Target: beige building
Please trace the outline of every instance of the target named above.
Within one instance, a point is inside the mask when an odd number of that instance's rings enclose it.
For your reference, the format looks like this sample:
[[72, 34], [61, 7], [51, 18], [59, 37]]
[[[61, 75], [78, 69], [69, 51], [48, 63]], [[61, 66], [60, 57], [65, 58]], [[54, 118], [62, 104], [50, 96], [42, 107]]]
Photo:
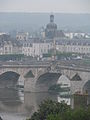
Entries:
[[3, 48], [3, 54], [12, 54], [13, 50], [13, 46], [11, 42], [11, 41], [6, 42], [8, 41], [4, 41]]
[[8, 35], [4, 34], [0, 36], [0, 55], [1, 55], [5, 54], [3, 55], [8, 54], [22, 54], [22, 46], [19, 41], [18, 41], [11, 39], [12, 38]]
[[33, 43], [33, 50], [34, 54], [33, 52], [34, 56], [41, 56], [46, 53], [48, 53], [48, 52], [51, 48], [51, 44], [49, 43]]
[[70, 40], [72, 41], [64, 41], [60, 43], [59, 42], [56, 46], [56, 50], [61, 52], [62, 53], [64, 52], [69, 53], [67, 52], [75, 53], [88, 54], [90, 54], [90, 40], [86, 41], [88, 40], [79, 40], [81, 41], [77, 40], [76, 41]]
[[23, 42], [22, 52], [24, 55], [36, 57], [34, 56], [41, 56], [45, 53], [49, 53], [48, 52], [51, 48], [52, 47], [51, 43], [41, 43], [43, 42], [35, 43], [31, 43], [27, 42], [29, 43], [26, 42], [24, 44]]
[[23, 42], [22, 50], [22, 54], [26, 55], [27, 56], [33, 56], [33, 52], [32, 45], [30, 42]]
[[4, 44], [1, 45], [0, 50], [0, 55], [4, 54], [2, 55], [9, 54], [22, 54], [22, 46], [20, 45], [15, 44], [17, 43], [13, 43], [10, 41], [6, 42], [5, 40]]
[[16, 36], [16, 40], [23, 40], [21, 41], [25, 40], [28, 40], [29, 36], [29, 33], [27, 32], [18, 32]]

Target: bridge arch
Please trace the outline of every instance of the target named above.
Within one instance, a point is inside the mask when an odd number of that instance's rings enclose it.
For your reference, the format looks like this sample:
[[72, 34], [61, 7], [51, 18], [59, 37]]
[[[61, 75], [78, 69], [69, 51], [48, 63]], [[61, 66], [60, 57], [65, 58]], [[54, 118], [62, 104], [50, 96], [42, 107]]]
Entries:
[[[67, 80], [63, 82], [62, 80], [62, 84], [65, 85], [67, 84], [68, 87], [71, 87], [72, 85], [71, 91], [77, 92], [75, 91], [77, 91], [76, 86], [80, 88], [79, 86], [75, 85], [75, 86], [74, 88], [74, 83], [80, 85], [82, 81], [82, 77], [80, 76], [82, 76], [79, 72], [71, 70], [63, 70], [56, 72], [53, 71], [45, 72], [39, 76], [37, 80], [36, 79], [35, 88], [36, 90], [34, 91], [47, 91], [50, 86], [52, 86], [59, 83], [57, 82], [63, 77]], [[68, 79], [68, 83], [67, 81]]]
[[3, 72], [0, 76], [0, 87], [6, 87], [15, 86], [17, 83], [20, 76], [21, 75], [17, 73], [12, 71], [6, 71], [8, 72]]
[[48, 91], [49, 87], [55, 84], [57, 84], [57, 82], [59, 78], [61, 75], [60, 73], [48, 72], [45, 73], [39, 76], [37, 80], [35, 85], [36, 91], [45, 91], [43, 92]]
[[27, 72], [32, 71], [33, 74], [36, 74], [36, 70], [33, 69], [35, 68], [22, 68], [16, 67], [12, 67], [8, 68], [10, 67], [7, 67], [0, 69], [0, 75], [4, 74], [5, 73], [11, 72], [14, 73], [19, 74], [18, 83], [16, 84], [23, 85], [24, 87], [24, 82], [26, 78], [24, 77], [29, 73]]
[[84, 84], [83, 89], [83, 93], [90, 95], [90, 80], [89, 80]]

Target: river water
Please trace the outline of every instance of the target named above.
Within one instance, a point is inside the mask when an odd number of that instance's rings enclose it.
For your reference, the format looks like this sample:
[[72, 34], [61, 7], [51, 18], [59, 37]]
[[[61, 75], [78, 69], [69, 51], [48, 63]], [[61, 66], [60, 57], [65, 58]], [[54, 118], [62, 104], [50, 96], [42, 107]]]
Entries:
[[[24, 92], [20, 89], [16, 89], [18, 90], [11, 88], [5, 87], [0, 84], [0, 115], [3, 119], [4, 120], [25, 120], [31, 116], [33, 112], [37, 111], [39, 104], [44, 100], [48, 99], [52, 99], [52, 100], [60, 102], [64, 100], [69, 106], [71, 104], [73, 107], [73, 102], [71, 101], [74, 101], [70, 98], [69, 97], [67, 98], [60, 97], [60, 95], [55, 93], [47, 93], [49, 92], [45, 93], [46, 92], [42, 93], [34, 93]], [[70, 81], [66, 79], [63, 75], [61, 78], [61, 81], [66, 84], [66, 83], [70, 85]], [[89, 101], [87, 102], [90, 102], [90, 98]], [[59, 81], [58, 83], [60, 83]], [[76, 102], [77, 104], [77, 101]]]
[[[58, 95], [54, 93], [25, 93], [19, 90], [12, 89], [8, 88], [0, 88], [0, 115], [3, 119], [4, 120], [26, 120], [26, 118], [29, 118], [33, 112], [37, 110], [38, 108], [38, 106], [41, 102], [42, 101], [46, 99], [51, 99], [57, 101], [61, 102], [59, 101], [64, 100], [64, 98], [60, 98], [59, 95]], [[68, 98], [67, 97], [66, 101], [69, 105], [70, 103], [70, 99]]]

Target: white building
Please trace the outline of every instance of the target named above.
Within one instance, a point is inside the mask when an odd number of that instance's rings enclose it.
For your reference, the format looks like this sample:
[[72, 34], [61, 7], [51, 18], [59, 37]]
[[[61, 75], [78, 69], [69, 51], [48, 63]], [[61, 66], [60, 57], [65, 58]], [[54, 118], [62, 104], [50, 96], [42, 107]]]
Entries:
[[17, 43], [13, 43], [10, 41], [6, 42], [5, 40], [4, 45], [3, 43], [0, 47], [0, 55], [11, 54], [22, 54], [22, 46], [20, 45], [15, 44]]
[[24, 55], [36, 57], [34, 56], [41, 56], [46, 53], [48, 53], [48, 52], [51, 48], [52, 47], [51, 43], [41, 43], [43, 42], [35, 43], [37, 42], [33, 43], [30, 43], [30, 41], [28, 42], [23, 42], [22, 52]]
[[16, 36], [16, 40], [28, 40], [29, 38], [29, 33], [27, 32], [18, 32]]
[[48, 53], [48, 52], [51, 48], [51, 44], [49, 43], [33, 43], [33, 50], [34, 54], [33, 52], [34, 56], [41, 56], [46, 53]]
[[66, 37], [67, 38], [71, 39], [76, 38], [87, 38], [88, 34], [81, 32], [67, 32], [65, 33], [64, 33]]
[[8, 33], [0, 32], [0, 36], [4, 35], [8, 35]]
[[22, 54], [26, 55], [27, 56], [33, 56], [33, 52], [32, 45], [30, 42], [23, 42], [22, 50]]
[[69, 33], [64, 33], [67, 38], [72, 39], [74, 35], [75, 34], [71, 32]]
[[[12, 54], [13, 50], [13, 46], [11, 42], [11, 41], [6, 42], [8, 41], [4, 41], [3, 48], [3, 54]], [[2, 54], [2, 53], [1, 52], [1, 54]]]
[[15, 40], [11, 39], [9, 35], [4, 34], [0, 36], [0, 55], [1, 55], [5, 54], [3, 55], [7, 54], [22, 54], [22, 45], [20, 44], [21, 43]]
[[62, 53], [64, 52], [69, 53], [69, 52], [74, 53], [88, 54], [90, 54], [90, 40], [75, 40], [69, 41], [71, 40], [65, 40], [67, 41], [63, 41], [57, 44], [56, 46], [56, 50]]

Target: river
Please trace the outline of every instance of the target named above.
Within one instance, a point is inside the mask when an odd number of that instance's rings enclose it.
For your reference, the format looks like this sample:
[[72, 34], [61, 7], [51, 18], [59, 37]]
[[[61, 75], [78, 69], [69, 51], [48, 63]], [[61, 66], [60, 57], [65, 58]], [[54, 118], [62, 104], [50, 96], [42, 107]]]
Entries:
[[[32, 113], [38, 109], [38, 106], [41, 102], [42, 101], [46, 99], [50, 99], [55, 100], [60, 102], [60, 101], [65, 99], [58, 97], [60, 96], [54, 93], [25, 93], [19, 90], [17, 90], [10, 88], [0, 88], [0, 115], [3, 119], [4, 120], [25, 120], [25, 119], [30, 117]], [[69, 105], [70, 103], [70, 99], [68, 98], [67, 97], [66, 101]]]
[[[6, 80], [3, 86], [3, 84], [0, 84], [0, 115], [3, 119], [4, 120], [26, 120], [26, 118], [29, 118], [33, 113], [33, 112], [37, 111], [38, 107], [41, 102], [42, 101], [48, 99], [52, 99], [52, 100], [60, 102], [64, 100], [67, 104], [72, 106], [73, 108], [73, 99], [69, 98], [70, 97], [66, 98], [60, 97], [60, 94], [52, 93], [47, 93], [49, 92], [45, 93], [46, 92], [42, 93], [36, 93], [24, 92], [20, 89], [13, 89], [13, 86], [12, 88], [8, 88], [6, 85]], [[61, 78], [62, 83], [68, 84], [68, 82], [70, 87], [70, 81], [66, 79], [63, 75]], [[78, 104], [76, 100], [76, 103], [78, 105], [80, 104], [82, 99], [80, 97]], [[90, 96], [88, 102], [89, 104], [90, 102]], [[85, 106], [86, 104], [86, 97], [85, 99]], [[60, 83], [59, 80], [58, 83]]]

